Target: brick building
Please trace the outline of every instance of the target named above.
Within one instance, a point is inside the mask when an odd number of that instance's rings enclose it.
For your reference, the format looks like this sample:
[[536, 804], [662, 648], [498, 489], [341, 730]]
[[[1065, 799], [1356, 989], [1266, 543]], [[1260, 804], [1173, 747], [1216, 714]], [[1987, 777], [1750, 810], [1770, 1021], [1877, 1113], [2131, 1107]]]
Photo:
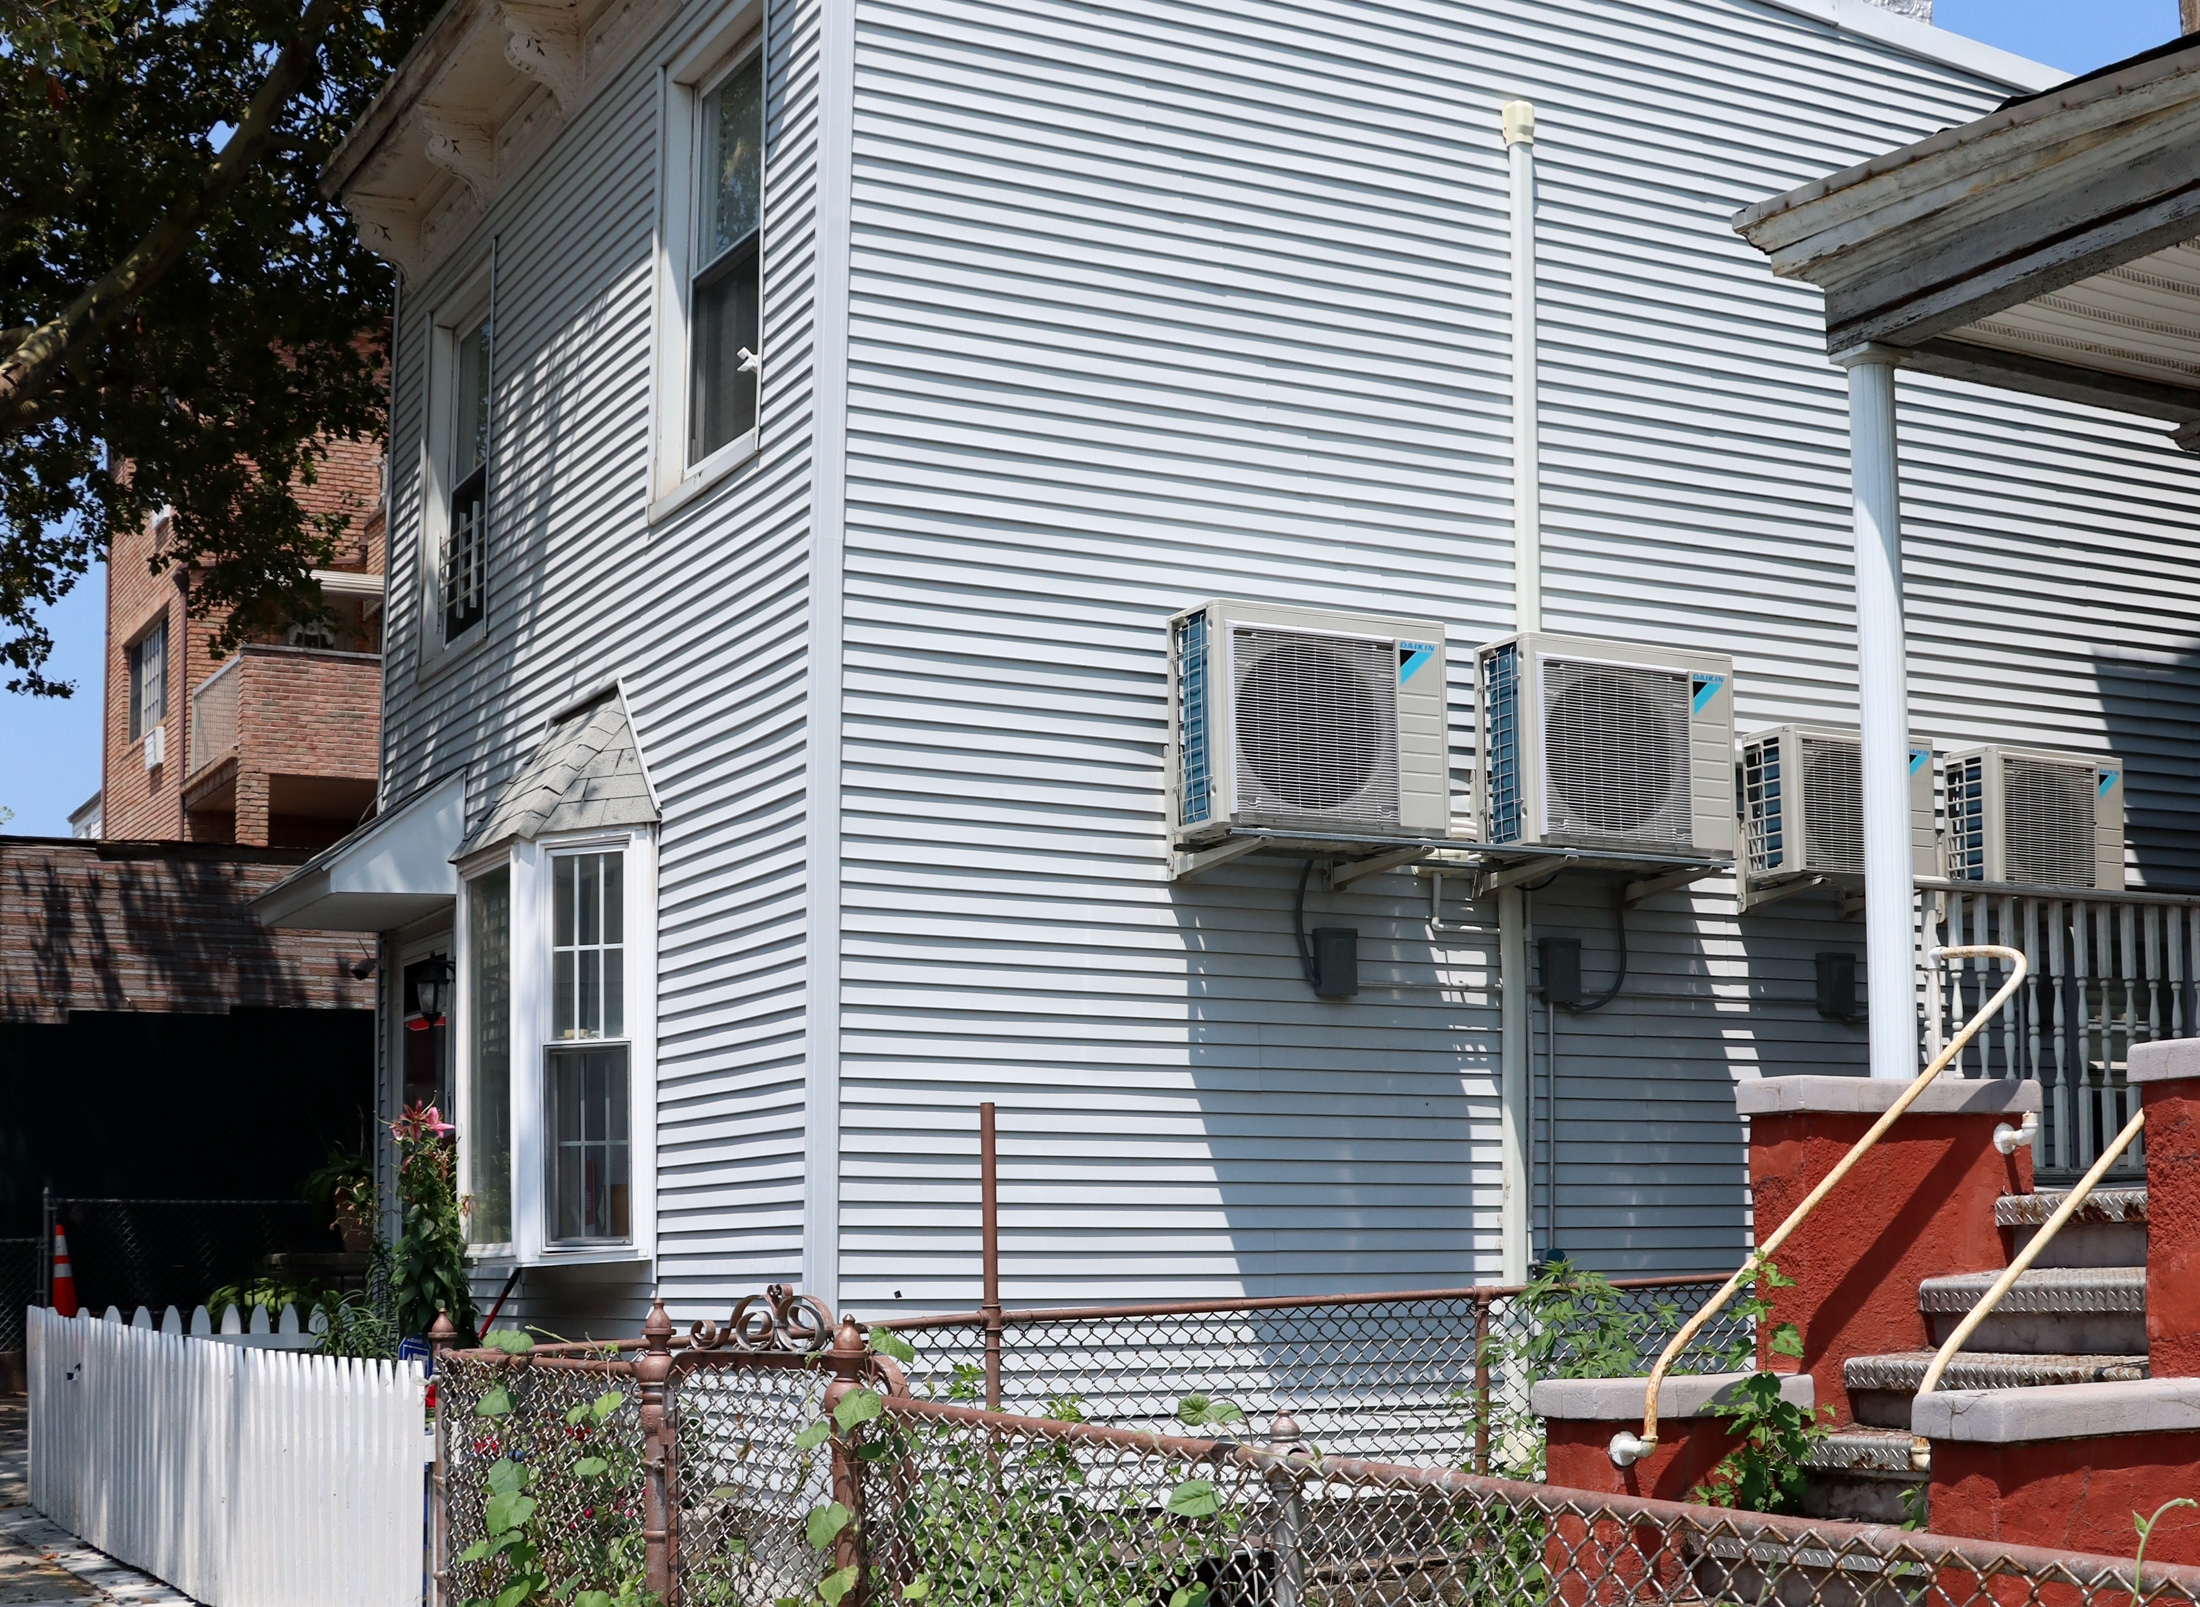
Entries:
[[383, 535], [381, 453], [373, 444], [338, 441], [301, 499], [309, 513], [341, 512], [350, 518], [333, 567], [316, 572], [336, 617], [333, 623], [296, 626], [217, 661], [207, 648], [224, 616], [189, 617], [193, 566], [175, 565], [154, 574], [153, 563], [168, 532], [164, 520], [115, 543], [108, 565], [101, 835], [110, 838], [317, 848], [335, 841], [374, 812], [380, 704]]

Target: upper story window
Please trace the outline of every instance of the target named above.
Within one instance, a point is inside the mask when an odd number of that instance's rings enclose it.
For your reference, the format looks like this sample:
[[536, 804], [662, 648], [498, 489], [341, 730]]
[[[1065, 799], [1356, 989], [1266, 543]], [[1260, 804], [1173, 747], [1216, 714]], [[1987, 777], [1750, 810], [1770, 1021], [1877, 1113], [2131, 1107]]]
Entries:
[[760, 367], [760, 251], [763, 163], [763, 59], [753, 48], [698, 97], [697, 217], [690, 263], [689, 310], [692, 373], [688, 462], [696, 463], [756, 428]]
[[442, 629], [445, 643], [454, 641], [481, 621], [485, 614], [488, 474], [491, 439], [491, 327], [486, 317], [457, 331], [450, 442], [450, 489], [441, 556]]
[[165, 719], [167, 687], [166, 619], [165, 613], [151, 628], [127, 649], [128, 693], [128, 740], [134, 743]]

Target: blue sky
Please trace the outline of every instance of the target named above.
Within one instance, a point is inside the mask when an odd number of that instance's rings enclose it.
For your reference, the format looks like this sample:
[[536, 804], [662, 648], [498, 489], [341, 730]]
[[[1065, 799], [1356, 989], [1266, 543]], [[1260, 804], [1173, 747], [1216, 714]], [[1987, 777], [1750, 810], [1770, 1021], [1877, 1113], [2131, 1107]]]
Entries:
[[[78, 682], [78, 696], [64, 701], [31, 699], [0, 691], [0, 752], [9, 756], [0, 777], [0, 806], [15, 814], [0, 830], [14, 834], [66, 835], [68, 813], [100, 786], [99, 680], [103, 631], [104, 576], [96, 570], [51, 612], [48, 622], [58, 647], [52, 674]], [[2175, 0], [1935, 0], [1936, 24], [2071, 72], [2082, 72], [2171, 39], [2178, 29]]]

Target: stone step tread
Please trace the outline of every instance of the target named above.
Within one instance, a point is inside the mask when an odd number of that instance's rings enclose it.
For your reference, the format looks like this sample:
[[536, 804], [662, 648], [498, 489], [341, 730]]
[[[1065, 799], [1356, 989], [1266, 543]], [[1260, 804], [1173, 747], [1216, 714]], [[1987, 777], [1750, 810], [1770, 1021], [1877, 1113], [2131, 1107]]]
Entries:
[[[2145, 1313], [2146, 1271], [2144, 1267], [2033, 1268], [2022, 1274], [1996, 1307], [1996, 1315]], [[2001, 1274], [1995, 1271], [1943, 1275], [1919, 1282], [1919, 1310], [1926, 1313], [1964, 1313], [1972, 1309]]]
[[1814, 1442], [1805, 1457], [1805, 1466], [1816, 1471], [1889, 1475], [1911, 1482], [1921, 1482], [1926, 1476], [1912, 1468], [1912, 1437], [1907, 1430], [1850, 1425], [1832, 1431]]
[[[2095, 1188], [2072, 1216], [2069, 1225], [2105, 1223], [2144, 1224], [2147, 1220], [2147, 1188], [2143, 1186]], [[1995, 1202], [1995, 1220], [1998, 1227], [2042, 1226], [2067, 1198], [2070, 1190], [2049, 1190], [2028, 1194], [2004, 1195]]]
[[[1937, 1387], [1949, 1390], [1992, 1390], [2093, 1382], [2138, 1380], [2147, 1377], [2147, 1356], [2106, 1353], [2031, 1354], [1998, 1352], [1962, 1352], [1952, 1359]], [[1842, 1366], [1846, 1389], [1915, 1393], [1936, 1353], [1923, 1350], [1851, 1357]]]

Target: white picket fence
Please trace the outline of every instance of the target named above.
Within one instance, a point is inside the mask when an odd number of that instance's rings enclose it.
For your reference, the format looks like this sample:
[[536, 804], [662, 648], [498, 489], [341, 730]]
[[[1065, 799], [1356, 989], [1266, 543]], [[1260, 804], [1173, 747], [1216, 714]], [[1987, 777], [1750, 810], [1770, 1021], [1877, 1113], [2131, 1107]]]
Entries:
[[91, 1544], [214, 1607], [417, 1607], [422, 1595], [425, 1381], [420, 1364], [355, 1361], [230, 1343], [32, 1308], [26, 1320], [32, 1506]]

